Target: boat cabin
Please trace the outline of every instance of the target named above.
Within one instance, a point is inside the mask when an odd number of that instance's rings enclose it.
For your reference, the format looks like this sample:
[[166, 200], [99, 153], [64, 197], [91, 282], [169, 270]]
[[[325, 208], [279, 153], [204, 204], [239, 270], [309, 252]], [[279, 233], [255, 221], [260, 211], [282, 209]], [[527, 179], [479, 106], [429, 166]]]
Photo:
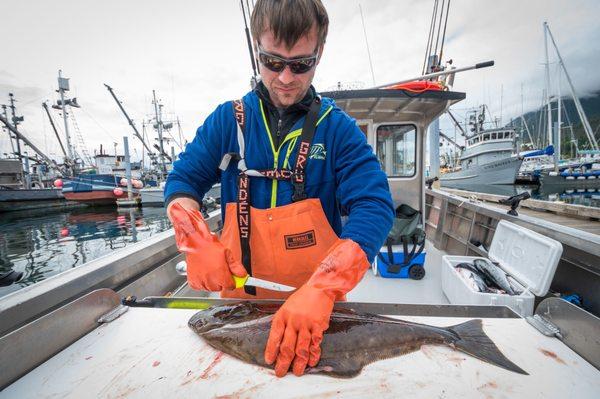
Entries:
[[507, 141], [512, 143], [516, 136], [516, 132], [512, 129], [507, 129], [505, 130], [499, 129], [497, 130], [489, 130], [485, 131], [473, 136], [466, 140], [467, 147], [471, 147], [480, 144], [488, 142], [492, 142]]
[[322, 96], [333, 98], [338, 106], [355, 119], [358, 125], [366, 136], [388, 178], [395, 206], [405, 203], [423, 212], [425, 201], [425, 162], [427, 130], [430, 123], [445, 112], [449, 107], [465, 98], [465, 93], [445, 91], [426, 91], [415, 95], [402, 90], [374, 90], [356, 90], [325, 92]]

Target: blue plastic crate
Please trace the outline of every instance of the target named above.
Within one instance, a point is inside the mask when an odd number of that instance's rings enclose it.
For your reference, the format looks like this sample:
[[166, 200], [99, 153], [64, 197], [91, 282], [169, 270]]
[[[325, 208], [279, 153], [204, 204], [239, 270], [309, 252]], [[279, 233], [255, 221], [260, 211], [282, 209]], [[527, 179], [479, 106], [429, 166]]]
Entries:
[[[388, 272], [388, 256], [387, 249], [383, 248], [380, 253], [386, 263], [382, 262], [379, 256], [376, 256], [375, 265], [378, 275], [384, 278], [410, 278], [409, 274], [409, 270], [411, 266], [415, 265], [415, 267], [424, 267], [426, 254], [424, 251], [413, 259], [407, 266], [402, 267], [398, 273], [392, 273]], [[395, 264], [400, 264], [404, 262], [404, 253], [401, 251], [397, 251], [393, 249], [393, 258]]]

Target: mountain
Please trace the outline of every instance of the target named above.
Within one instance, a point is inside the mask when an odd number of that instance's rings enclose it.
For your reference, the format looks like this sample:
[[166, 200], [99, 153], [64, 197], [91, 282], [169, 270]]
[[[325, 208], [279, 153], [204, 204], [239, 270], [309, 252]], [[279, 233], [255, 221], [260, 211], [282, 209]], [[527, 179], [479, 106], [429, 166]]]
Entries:
[[[576, 109], [574, 101], [569, 97], [563, 97], [562, 100], [563, 105], [561, 151], [564, 156], [571, 156], [571, 126], [578, 146], [580, 150], [591, 148]], [[523, 115], [533, 139], [535, 141], [542, 144], [540, 148], [547, 144], [547, 139], [546, 128], [547, 124], [546, 107], [542, 107], [544, 108], [529, 112]], [[580, 99], [583, 108], [594, 133], [597, 141], [600, 142], [600, 91], [592, 96]], [[557, 101], [552, 102], [553, 118], [556, 123], [557, 115]], [[520, 128], [521, 123], [520, 118], [511, 122], [513, 126]], [[525, 131], [522, 136], [526, 137]]]

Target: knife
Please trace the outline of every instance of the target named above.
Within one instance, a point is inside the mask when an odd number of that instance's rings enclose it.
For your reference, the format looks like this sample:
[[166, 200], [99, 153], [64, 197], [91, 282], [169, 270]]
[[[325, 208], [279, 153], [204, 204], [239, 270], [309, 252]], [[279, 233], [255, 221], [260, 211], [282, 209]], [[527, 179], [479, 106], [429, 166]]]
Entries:
[[[246, 275], [247, 276], [242, 277], [232, 276], [235, 283], [235, 288], [241, 288], [247, 285], [257, 287], [274, 291], [284, 292], [288, 292], [296, 290], [298, 288], [290, 286]], [[185, 261], [182, 261], [176, 264], [175, 268], [178, 274], [183, 275], [187, 275], [187, 265]]]

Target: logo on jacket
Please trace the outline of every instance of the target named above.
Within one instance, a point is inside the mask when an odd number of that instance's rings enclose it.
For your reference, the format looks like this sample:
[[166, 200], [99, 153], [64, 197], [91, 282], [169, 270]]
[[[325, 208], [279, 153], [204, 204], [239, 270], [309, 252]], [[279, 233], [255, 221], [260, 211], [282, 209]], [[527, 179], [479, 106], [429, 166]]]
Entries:
[[309, 155], [309, 159], [324, 160], [326, 159], [326, 151], [324, 145], [324, 144], [319, 143], [317, 144], [313, 144], [311, 147], [310, 153]]
[[306, 232], [290, 235], [285, 235], [285, 245], [287, 250], [298, 249], [308, 247], [316, 245], [315, 230], [311, 230]]

